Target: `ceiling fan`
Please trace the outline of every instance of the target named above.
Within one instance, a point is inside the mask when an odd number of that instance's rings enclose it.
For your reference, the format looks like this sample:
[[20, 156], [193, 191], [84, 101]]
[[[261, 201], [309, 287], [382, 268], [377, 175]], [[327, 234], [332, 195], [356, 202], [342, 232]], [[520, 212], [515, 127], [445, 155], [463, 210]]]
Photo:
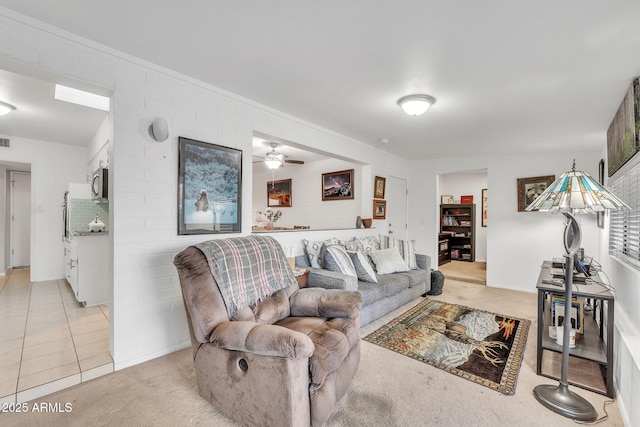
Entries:
[[286, 155], [283, 154], [276, 151], [276, 147], [278, 147], [278, 143], [274, 142], [270, 142], [271, 151], [267, 153], [264, 158], [264, 162], [269, 169], [276, 169], [280, 167], [285, 163], [298, 164], [304, 164], [304, 161], [298, 160], [288, 159]]

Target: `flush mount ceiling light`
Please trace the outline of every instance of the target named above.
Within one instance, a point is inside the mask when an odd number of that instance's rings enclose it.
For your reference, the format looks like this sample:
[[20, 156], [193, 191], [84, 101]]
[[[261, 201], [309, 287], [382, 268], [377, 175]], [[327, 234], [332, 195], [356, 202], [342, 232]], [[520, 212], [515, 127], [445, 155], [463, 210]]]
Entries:
[[109, 98], [107, 97], [84, 91], [56, 84], [54, 97], [55, 99], [105, 111], [109, 112]]
[[10, 104], [6, 103], [0, 101], [0, 115], [4, 115], [8, 114], [12, 111], [16, 109], [16, 107]]
[[426, 112], [429, 107], [435, 102], [435, 98], [428, 95], [418, 94], [414, 94], [403, 97], [398, 100], [398, 105], [408, 114], [412, 116], [418, 116]]

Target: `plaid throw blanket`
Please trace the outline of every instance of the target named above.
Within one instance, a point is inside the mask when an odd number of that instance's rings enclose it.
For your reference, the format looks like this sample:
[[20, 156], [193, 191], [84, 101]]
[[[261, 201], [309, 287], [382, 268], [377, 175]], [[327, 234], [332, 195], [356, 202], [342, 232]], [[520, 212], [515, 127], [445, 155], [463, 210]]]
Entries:
[[276, 240], [268, 236], [246, 236], [248, 237], [232, 238], [206, 241], [194, 246], [202, 251], [208, 261], [213, 276], [217, 283], [227, 309], [230, 319], [239, 310], [246, 306], [252, 306], [279, 290], [297, 283], [280, 245]]

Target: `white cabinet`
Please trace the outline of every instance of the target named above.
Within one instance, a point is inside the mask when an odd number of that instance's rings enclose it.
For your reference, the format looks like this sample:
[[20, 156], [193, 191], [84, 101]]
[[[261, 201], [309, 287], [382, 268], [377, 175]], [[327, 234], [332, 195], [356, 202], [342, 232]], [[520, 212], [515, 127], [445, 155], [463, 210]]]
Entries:
[[109, 298], [108, 275], [109, 256], [108, 251], [108, 235], [81, 235], [74, 236], [66, 242], [64, 247], [65, 259], [65, 275], [78, 301], [87, 306], [107, 303]]

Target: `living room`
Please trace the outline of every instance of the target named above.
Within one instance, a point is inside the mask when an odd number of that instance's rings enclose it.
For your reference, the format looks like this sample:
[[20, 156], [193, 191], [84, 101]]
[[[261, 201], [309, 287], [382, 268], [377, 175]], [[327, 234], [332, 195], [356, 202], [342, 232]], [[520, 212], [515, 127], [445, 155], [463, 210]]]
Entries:
[[[562, 255], [562, 221], [557, 216], [517, 211], [517, 178], [551, 175], [559, 176], [570, 169], [574, 158], [579, 169], [597, 177], [599, 160], [606, 157], [606, 130], [632, 78], [640, 73], [636, 62], [628, 58], [640, 42], [636, 34], [627, 34], [627, 42], [619, 41], [616, 72], [598, 71], [591, 80], [609, 79], [613, 94], [606, 100], [607, 120], [586, 118], [575, 128], [588, 127], [584, 132], [550, 138], [539, 130], [561, 114], [555, 109], [536, 118], [522, 117], [519, 104], [512, 104], [512, 114], [501, 118], [501, 122], [519, 122], [521, 131], [507, 136], [518, 147], [516, 152], [492, 150], [493, 130], [481, 126], [492, 114], [493, 104], [503, 102], [502, 94], [487, 101], [486, 110], [475, 110], [464, 125], [480, 146], [468, 145], [469, 157], [446, 147], [447, 142], [432, 144], [433, 157], [420, 158], [411, 151], [374, 141], [373, 146], [322, 124], [302, 119], [292, 112], [283, 112], [265, 100], [256, 101], [168, 67], [161, 66], [44, 24], [35, 11], [2, 8], [0, 31], [4, 39], [12, 42], [0, 45], [0, 67], [29, 75], [59, 75], [111, 90], [114, 107], [110, 117], [113, 127], [109, 153], [110, 182], [113, 189], [111, 205], [112, 291], [111, 350], [116, 371], [189, 347], [189, 335], [179, 283], [172, 261], [175, 254], [190, 245], [202, 241], [204, 236], [177, 236], [176, 213], [179, 135], [251, 152], [253, 132], [260, 132], [367, 164], [369, 180], [362, 180], [355, 189], [362, 212], [371, 212], [374, 176], [398, 176], [408, 182], [408, 235], [416, 240], [416, 250], [436, 260], [440, 197], [437, 181], [439, 175], [471, 170], [486, 170], [490, 202], [486, 255], [488, 287], [534, 293], [541, 261]], [[640, 316], [635, 307], [640, 302], [639, 271], [608, 256], [608, 230], [597, 227], [595, 216], [582, 216], [583, 248], [600, 262], [617, 291], [615, 339], [617, 402], [627, 426], [638, 423], [638, 415], [631, 410], [640, 393], [640, 367], [637, 326]], [[242, 235], [250, 234], [257, 207], [252, 199], [251, 155], [244, 155], [242, 166], [245, 173], [242, 185]], [[51, 180], [46, 158], [29, 159], [18, 145], [2, 159], [33, 163], [33, 191], [46, 192]], [[49, 279], [47, 269], [50, 264], [63, 264], [59, 241], [43, 241], [32, 266], [39, 281]], [[451, 100], [439, 96], [433, 109], [420, 118], [403, 117], [406, 126], [419, 135], [427, 129], [413, 119], [436, 120], [439, 108], [462, 108], [453, 97], [462, 95], [451, 89]], [[298, 256], [302, 253], [301, 238], [352, 237], [353, 230], [324, 232], [309, 230], [290, 238]], [[170, 138], [162, 144], [151, 140], [147, 127], [156, 116], [168, 119]], [[542, 78], [529, 81], [514, 81], [507, 91], [524, 94], [548, 83]], [[33, 228], [37, 236], [44, 236], [53, 219], [35, 215]], [[404, 114], [394, 102], [404, 93], [394, 94], [384, 114]], [[557, 99], [536, 96], [539, 110], [550, 109]], [[544, 151], [526, 148], [542, 137], [548, 148]], [[609, 10], [610, 15], [637, 16], [637, 8], [629, 11]], [[45, 212], [60, 212], [53, 202], [41, 206]], [[544, 62], [546, 46], [540, 46], [535, 55]], [[572, 97], [584, 87], [561, 92], [564, 97]], [[376, 222], [376, 234], [388, 225], [383, 220]], [[568, 79], [554, 84], [554, 90], [571, 84]], [[356, 217], [344, 218], [345, 227], [352, 227]], [[495, 52], [498, 56], [509, 55], [509, 51]], [[60, 259], [53, 263], [50, 252]], [[461, 120], [450, 125], [460, 127]], [[481, 127], [486, 134], [476, 134]]]

